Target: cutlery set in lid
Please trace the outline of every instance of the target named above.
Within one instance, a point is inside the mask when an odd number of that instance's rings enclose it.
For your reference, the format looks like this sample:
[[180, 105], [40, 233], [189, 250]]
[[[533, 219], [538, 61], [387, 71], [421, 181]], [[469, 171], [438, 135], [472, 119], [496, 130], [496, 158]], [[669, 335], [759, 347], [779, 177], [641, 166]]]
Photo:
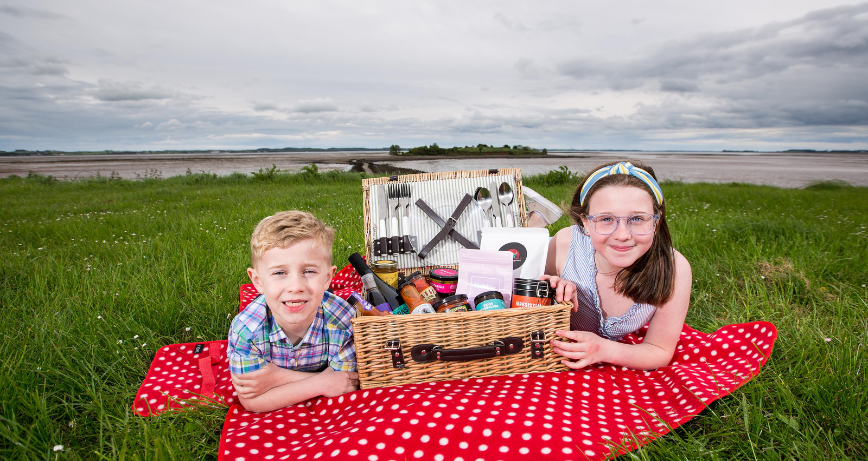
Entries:
[[400, 269], [415, 268], [425, 271], [432, 266], [456, 266], [458, 261], [458, 250], [462, 248], [479, 249], [481, 229], [488, 227], [523, 227], [526, 221], [519, 169], [486, 170], [417, 174], [365, 179], [363, 183], [365, 219], [365, 237], [367, 257], [394, 259]]

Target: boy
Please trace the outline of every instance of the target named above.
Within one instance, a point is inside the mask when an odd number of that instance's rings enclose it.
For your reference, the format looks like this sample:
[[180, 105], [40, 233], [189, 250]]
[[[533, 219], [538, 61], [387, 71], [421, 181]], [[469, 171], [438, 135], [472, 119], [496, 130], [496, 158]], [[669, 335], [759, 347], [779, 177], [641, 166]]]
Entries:
[[337, 269], [332, 264], [333, 229], [327, 227], [310, 213], [298, 211], [286, 211], [263, 219], [256, 227], [251, 238], [252, 267], [247, 269], [250, 279], [261, 295], [234, 318], [229, 332], [228, 355], [232, 380], [241, 404], [250, 412], [266, 412], [293, 405], [317, 396], [331, 397], [356, 390], [358, 386], [351, 320], [355, 311], [345, 301], [326, 291]]

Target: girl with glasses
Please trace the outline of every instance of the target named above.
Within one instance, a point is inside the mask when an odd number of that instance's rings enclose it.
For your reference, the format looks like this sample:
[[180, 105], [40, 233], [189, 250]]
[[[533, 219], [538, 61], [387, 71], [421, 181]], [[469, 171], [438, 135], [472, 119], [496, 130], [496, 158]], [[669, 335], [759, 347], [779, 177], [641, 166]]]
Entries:
[[[688, 308], [692, 281], [691, 269], [687, 260], [673, 248], [666, 220], [665, 204], [662, 192], [652, 169], [637, 161], [606, 164], [592, 170], [579, 185], [573, 197], [569, 213], [577, 224], [559, 231], [550, 241], [545, 277], [557, 291], [556, 300], [571, 300], [575, 306], [571, 316], [571, 331], [558, 331], [559, 338], [551, 341], [555, 351], [564, 357], [563, 364], [576, 370], [600, 361], [643, 371], [666, 366], [673, 356]], [[647, 325], [648, 329], [643, 342], [633, 345], [616, 342], [626, 335]]]

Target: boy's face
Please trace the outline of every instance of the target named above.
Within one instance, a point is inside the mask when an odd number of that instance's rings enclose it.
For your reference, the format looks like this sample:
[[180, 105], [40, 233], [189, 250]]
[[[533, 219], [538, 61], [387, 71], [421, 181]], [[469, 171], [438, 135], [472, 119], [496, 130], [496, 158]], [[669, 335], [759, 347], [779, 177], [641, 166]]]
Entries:
[[323, 295], [335, 273], [336, 267], [330, 265], [325, 253], [322, 249], [315, 247], [314, 239], [305, 239], [294, 243], [285, 248], [275, 247], [264, 252], [254, 268], [248, 268], [248, 274], [252, 282], [259, 292], [265, 295], [266, 302], [279, 326], [293, 343], [297, 343], [303, 337], [316, 315], [318, 308], [322, 301]]

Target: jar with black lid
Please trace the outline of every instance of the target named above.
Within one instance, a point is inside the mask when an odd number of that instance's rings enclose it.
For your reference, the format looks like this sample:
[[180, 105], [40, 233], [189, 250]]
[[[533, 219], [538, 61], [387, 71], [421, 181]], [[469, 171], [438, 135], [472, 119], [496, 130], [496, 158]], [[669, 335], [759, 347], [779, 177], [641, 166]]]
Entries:
[[446, 298], [433, 304], [435, 311], [439, 313], [460, 312], [467, 312], [473, 310], [468, 301], [468, 296], [463, 294], [458, 294]]
[[489, 291], [481, 293], [474, 298], [474, 309], [477, 311], [487, 311], [505, 309], [505, 302], [502, 293], [498, 291]]
[[437, 292], [442, 299], [456, 294], [458, 279], [458, 271], [450, 268], [438, 268], [430, 270], [428, 277], [430, 284]]

